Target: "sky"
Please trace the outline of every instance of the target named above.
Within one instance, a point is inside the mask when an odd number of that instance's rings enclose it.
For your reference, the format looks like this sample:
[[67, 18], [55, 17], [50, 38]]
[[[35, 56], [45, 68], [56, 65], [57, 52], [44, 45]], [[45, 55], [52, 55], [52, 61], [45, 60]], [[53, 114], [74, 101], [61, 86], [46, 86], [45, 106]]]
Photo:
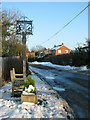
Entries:
[[[63, 43], [64, 43], [65, 46], [72, 50], [78, 46], [78, 44], [82, 45], [82, 44], [86, 43], [86, 39], [88, 38], [88, 9], [87, 9], [73, 21], [64, 29], [55, 36], [50, 39], [49, 38], [59, 30], [73, 18], [83, 9], [88, 5], [88, 2], [3, 2], [2, 5], [2, 11], [4, 8], [9, 9], [17, 9], [31, 20], [33, 20], [33, 35], [29, 35], [27, 38], [27, 43], [26, 43], [30, 51], [31, 49], [31, 48], [35, 46], [40, 45], [47, 48], [51, 48], [55, 45], [59, 45]], [[46, 41], [48, 42], [45, 42]]]

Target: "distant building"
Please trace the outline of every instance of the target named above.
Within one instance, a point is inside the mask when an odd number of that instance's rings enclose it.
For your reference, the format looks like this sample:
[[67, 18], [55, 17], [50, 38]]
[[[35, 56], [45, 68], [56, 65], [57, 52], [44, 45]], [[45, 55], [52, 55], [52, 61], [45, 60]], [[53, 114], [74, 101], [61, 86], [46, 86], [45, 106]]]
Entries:
[[70, 53], [71, 50], [65, 46], [64, 47], [64, 43], [60, 44], [62, 45], [56, 45], [58, 46], [54, 45], [54, 47], [50, 49], [50, 51], [53, 55], [57, 55]]
[[45, 52], [45, 54], [49, 54], [50, 52], [50, 48], [48, 48]]
[[39, 57], [42, 56], [46, 55], [47, 51], [47, 49], [45, 48], [39, 51]]
[[27, 52], [26, 55], [27, 59], [30, 55], [30, 57], [35, 57], [35, 53], [33, 52]]

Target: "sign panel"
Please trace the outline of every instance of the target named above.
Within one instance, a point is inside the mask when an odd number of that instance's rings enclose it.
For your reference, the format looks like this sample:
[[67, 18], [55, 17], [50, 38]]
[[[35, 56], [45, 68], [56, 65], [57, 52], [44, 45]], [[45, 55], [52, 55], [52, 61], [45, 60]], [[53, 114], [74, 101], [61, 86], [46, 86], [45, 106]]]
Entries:
[[18, 19], [16, 26], [16, 34], [18, 34], [22, 35], [23, 33], [27, 35], [32, 35], [32, 21], [21, 20], [20, 22]]

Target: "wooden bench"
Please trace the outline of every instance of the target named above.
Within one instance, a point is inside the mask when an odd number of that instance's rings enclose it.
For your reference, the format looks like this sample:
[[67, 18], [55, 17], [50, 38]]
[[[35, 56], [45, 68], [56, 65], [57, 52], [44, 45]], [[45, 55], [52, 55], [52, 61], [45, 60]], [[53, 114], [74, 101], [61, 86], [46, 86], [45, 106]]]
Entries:
[[18, 94], [18, 91], [21, 95], [22, 90], [23, 92], [24, 84], [24, 78], [23, 74], [17, 74], [15, 73], [15, 69], [13, 68], [14, 69], [10, 71], [11, 80], [12, 84], [12, 96], [15, 96], [13, 95]]

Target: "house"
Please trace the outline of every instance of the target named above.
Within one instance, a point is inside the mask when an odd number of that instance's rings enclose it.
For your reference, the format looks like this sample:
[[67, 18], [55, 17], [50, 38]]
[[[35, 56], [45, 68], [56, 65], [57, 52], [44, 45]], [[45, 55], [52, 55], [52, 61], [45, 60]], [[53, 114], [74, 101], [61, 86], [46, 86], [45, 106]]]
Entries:
[[29, 57], [27, 56], [34, 57], [35, 57], [35, 53], [33, 52], [27, 52], [26, 55], [27, 59]]
[[40, 51], [39, 56], [40, 58], [40, 56], [44, 56], [50, 53], [50, 48], [46, 49], [45, 47], [44, 49]]
[[47, 51], [47, 49], [45, 48], [39, 51], [39, 56], [42, 56], [46, 55]]
[[57, 55], [70, 53], [71, 50], [65, 46], [64, 47], [64, 43], [60, 44], [62, 45], [56, 45], [58, 46], [54, 45], [54, 47], [50, 49], [50, 50], [53, 55]]
[[48, 48], [45, 52], [45, 54], [49, 54], [50, 52], [50, 48]]

